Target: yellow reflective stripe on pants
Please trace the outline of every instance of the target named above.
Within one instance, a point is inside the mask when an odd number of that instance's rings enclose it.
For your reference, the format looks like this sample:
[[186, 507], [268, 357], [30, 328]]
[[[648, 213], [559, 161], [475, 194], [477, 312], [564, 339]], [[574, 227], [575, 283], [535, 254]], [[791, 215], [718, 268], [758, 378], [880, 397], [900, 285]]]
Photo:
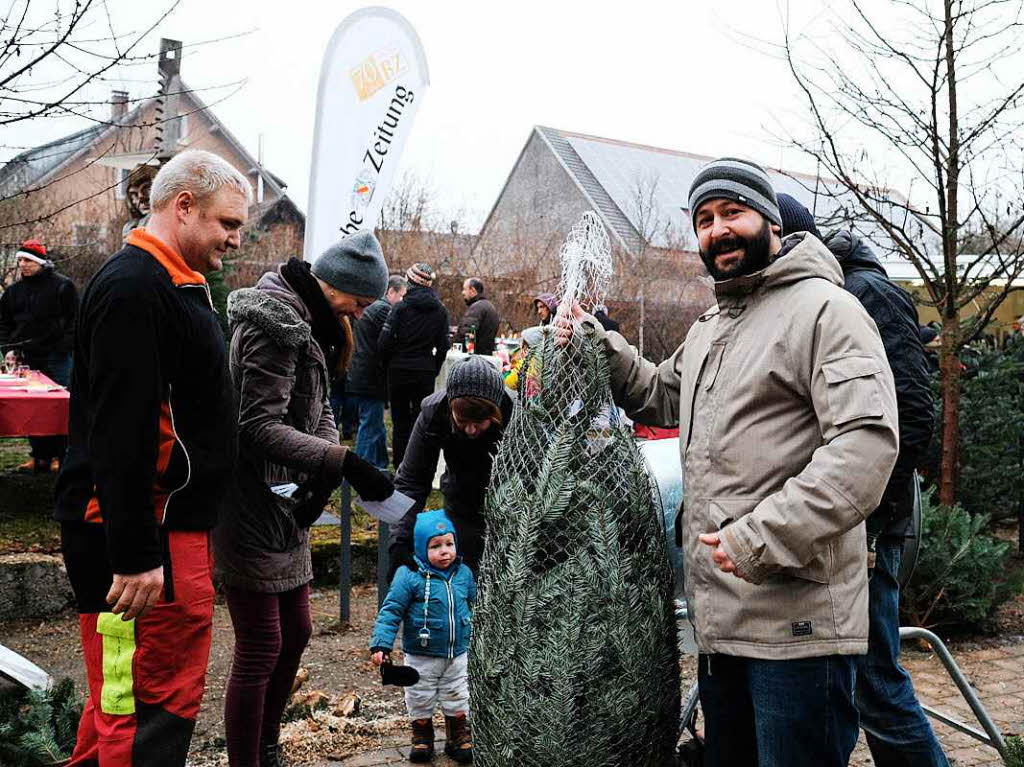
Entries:
[[135, 635], [135, 620], [123, 621], [120, 616], [112, 613], [102, 613], [97, 616], [96, 632], [103, 636], [103, 656], [102, 660], [103, 680], [100, 704], [101, 710], [105, 713], [115, 715], [128, 715], [136, 713], [133, 686], [133, 661], [136, 648]]

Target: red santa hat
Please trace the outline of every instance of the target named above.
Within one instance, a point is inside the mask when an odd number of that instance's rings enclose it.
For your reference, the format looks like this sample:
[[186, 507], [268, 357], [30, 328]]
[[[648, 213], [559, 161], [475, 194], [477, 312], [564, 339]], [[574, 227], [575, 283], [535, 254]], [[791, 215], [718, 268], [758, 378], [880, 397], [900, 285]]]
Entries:
[[46, 258], [47, 253], [46, 248], [39, 240], [31, 239], [23, 242], [17, 254], [18, 258], [26, 258], [44, 266], [52, 265], [50, 261]]

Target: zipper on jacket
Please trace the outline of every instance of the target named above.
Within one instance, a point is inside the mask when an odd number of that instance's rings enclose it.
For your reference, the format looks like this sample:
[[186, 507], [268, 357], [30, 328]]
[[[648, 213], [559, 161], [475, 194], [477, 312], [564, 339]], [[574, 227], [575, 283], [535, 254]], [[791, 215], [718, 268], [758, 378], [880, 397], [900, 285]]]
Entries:
[[207, 283], [201, 284], [187, 284], [179, 286], [181, 288], [200, 288], [204, 289], [210, 309], [212, 310], [214, 314], [218, 314], [212, 300], [212, 294]]
[[454, 658], [455, 636], [454, 597], [450, 579], [445, 580], [448, 598], [448, 610], [449, 632], [449, 649], [448, 658]]
[[170, 416], [172, 432], [176, 443], [180, 445], [186, 460], [186, 477], [184, 481], [180, 486], [169, 492], [165, 500], [161, 526], [167, 527], [169, 506], [173, 495], [183, 489], [189, 484], [191, 477], [191, 461], [183, 440], [178, 436], [174, 419], [172, 399], [172, 386], [168, 383], [168, 412]]

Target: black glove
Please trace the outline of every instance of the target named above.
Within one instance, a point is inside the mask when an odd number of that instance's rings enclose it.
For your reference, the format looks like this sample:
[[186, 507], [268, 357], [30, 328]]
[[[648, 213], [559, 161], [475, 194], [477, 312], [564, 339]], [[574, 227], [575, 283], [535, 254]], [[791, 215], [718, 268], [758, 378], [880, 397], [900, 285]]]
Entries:
[[381, 471], [358, 456], [355, 451], [350, 449], [346, 453], [342, 471], [345, 479], [349, 482], [361, 499], [368, 501], [382, 501], [394, 494], [394, 485], [389, 475]]
[[304, 529], [308, 528], [319, 518], [328, 502], [334, 488], [332, 484], [323, 482], [313, 479], [309, 479], [301, 484], [292, 497], [297, 502], [292, 511], [292, 515], [298, 527]]

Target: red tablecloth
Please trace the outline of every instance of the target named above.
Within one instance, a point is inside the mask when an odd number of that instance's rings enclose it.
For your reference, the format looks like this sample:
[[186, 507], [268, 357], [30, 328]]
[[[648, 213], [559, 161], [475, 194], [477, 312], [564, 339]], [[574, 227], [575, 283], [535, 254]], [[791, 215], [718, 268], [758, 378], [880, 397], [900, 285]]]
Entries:
[[65, 388], [50, 390], [46, 388], [57, 386], [51, 379], [37, 371], [32, 371], [29, 378], [15, 381], [0, 380], [0, 437], [51, 436], [68, 434], [69, 394]]

